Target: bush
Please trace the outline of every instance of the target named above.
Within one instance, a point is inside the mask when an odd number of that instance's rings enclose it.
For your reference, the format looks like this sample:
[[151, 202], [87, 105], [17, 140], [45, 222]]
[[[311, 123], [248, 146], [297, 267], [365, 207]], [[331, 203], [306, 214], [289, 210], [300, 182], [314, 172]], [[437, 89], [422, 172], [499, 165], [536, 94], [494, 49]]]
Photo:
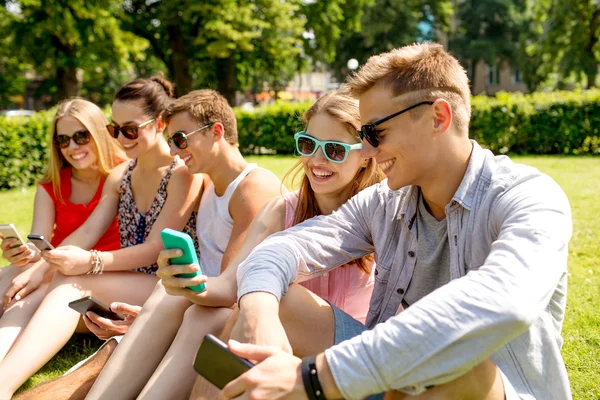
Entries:
[[[472, 117], [469, 134], [482, 145], [499, 154], [600, 154], [600, 89], [580, 92], [557, 92], [528, 94], [512, 93], [499, 93], [494, 97], [478, 96], [472, 97]], [[0, 116], [0, 160], [3, 166], [0, 170], [0, 190], [30, 185], [43, 174], [46, 161], [47, 139], [53, 111], [44, 111], [25, 119], [7, 119]], [[310, 103], [281, 103], [258, 108], [252, 111], [235, 109], [238, 125], [240, 148], [244, 154], [292, 154], [295, 150], [293, 134], [305, 128], [301, 116]]]
[[0, 189], [6, 189], [29, 186], [42, 176], [45, 171], [49, 128], [52, 120], [53, 112], [44, 111], [36, 113], [33, 117], [11, 118], [0, 117], [0, 162], [2, 166], [0, 170]]
[[304, 129], [304, 125], [302, 121], [302, 114], [310, 105], [310, 103], [289, 103], [281, 102], [270, 106], [264, 107], [260, 107], [252, 111], [235, 110], [238, 125], [240, 149], [246, 154], [262, 154], [267, 153], [290, 154], [294, 152], [295, 146], [293, 134]]
[[528, 95], [510, 93], [500, 93], [494, 97], [477, 96], [472, 98], [472, 107], [471, 136], [481, 144], [496, 153], [529, 154], [599, 154], [600, 100], [600, 89], [581, 92], [562, 92], [536, 93]]

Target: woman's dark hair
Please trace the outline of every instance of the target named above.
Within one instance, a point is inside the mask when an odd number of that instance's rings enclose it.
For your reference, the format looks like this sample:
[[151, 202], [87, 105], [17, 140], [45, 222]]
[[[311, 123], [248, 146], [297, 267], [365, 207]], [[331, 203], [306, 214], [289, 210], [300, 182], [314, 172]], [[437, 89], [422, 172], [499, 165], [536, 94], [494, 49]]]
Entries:
[[174, 94], [173, 84], [167, 80], [162, 72], [159, 73], [147, 79], [139, 78], [125, 84], [118, 90], [115, 96], [115, 100], [124, 101], [134, 101], [141, 100], [143, 103], [144, 112], [148, 115], [154, 118], [158, 118], [169, 104]]

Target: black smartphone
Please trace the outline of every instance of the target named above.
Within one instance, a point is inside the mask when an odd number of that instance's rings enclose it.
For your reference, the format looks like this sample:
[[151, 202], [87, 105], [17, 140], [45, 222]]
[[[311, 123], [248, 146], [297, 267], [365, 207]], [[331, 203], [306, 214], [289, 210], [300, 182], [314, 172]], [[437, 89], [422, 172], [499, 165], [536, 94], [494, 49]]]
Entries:
[[50, 250], [54, 249], [54, 246], [47, 241], [44, 237], [44, 236], [32, 234], [29, 234], [27, 237], [29, 241], [30, 241], [41, 251]]
[[217, 387], [221, 389], [231, 381], [235, 379], [254, 366], [251, 362], [232, 353], [228, 348], [226, 344], [211, 334], [205, 336], [203, 341], [198, 350], [194, 363], [194, 369], [203, 377]]
[[91, 296], [87, 296], [80, 299], [73, 301], [69, 303], [69, 307], [78, 312], [82, 315], [86, 315], [87, 311], [91, 311], [102, 317], [113, 320], [124, 320], [125, 317], [110, 310], [110, 308], [97, 300]]

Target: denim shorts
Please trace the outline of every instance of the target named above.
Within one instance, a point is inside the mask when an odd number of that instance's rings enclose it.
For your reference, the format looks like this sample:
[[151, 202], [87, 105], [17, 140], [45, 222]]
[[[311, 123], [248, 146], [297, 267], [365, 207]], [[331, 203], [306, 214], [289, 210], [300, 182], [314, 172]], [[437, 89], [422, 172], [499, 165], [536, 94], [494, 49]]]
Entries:
[[[334, 340], [334, 344], [339, 344], [344, 341], [359, 335], [367, 329], [367, 327], [337, 307], [330, 303], [330, 305], [333, 311], [335, 324]], [[514, 388], [500, 369], [499, 370], [504, 386], [505, 396], [505, 400], [519, 400], [520, 398]], [[368, 400], [380, 400], [384, 398], [384, 393], [373, 395], [366, 398]]]
[[[333, 311], [335, 324], [334, 341], [335, 345], [359, 335], [364, 331], [367, 330], [366, 326], [361, 323], [345, 312], [330, 303], [330, 305]], [[366, 400], [382, 400], [384, 397], [384, 393], [372, 395], [367, 397]]]

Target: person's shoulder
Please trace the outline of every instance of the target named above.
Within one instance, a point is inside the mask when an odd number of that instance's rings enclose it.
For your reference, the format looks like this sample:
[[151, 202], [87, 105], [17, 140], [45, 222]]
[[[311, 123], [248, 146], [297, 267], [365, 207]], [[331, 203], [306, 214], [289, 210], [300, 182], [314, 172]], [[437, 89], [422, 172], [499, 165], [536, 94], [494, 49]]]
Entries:
[[108, 175], [105, 180], [107, 184], [115, 184], [119, 183], [127, 170], [129, 166], [129, 162], [124, 162], [114, 167], [109, 171]]
[[189, 189], [193, 186], [198, 186], [202, 184], [204, 178], [204, 174], [194, 174], [190, 173], [187, 167], [183, 164], [179, 164], [174, 166], [171, 172], [171, 176], [168, 185], [168, 189], [173, 190], [173, 188], [180, 188]]
[[515, 162], [507, 156], [494, 156], [492, 170], [489, 187], [485, 196], [493, 197], [492, 201], [496, 204], [495, 209], [509, 209], [514, 211], [521, 207], [530, 207], [534, 204], [542, 204], [550, 209], [559, 210], [565, 213], [570, 213], [570, 204], [565, 192], [553, 178], [534, 167]]
[[242, 195], [245, 193], [249, 193], [256, 194], [263, 193], [270, 196], [270, 194], [280, 194], [285, 191], [279, 178], [272, 172], [266, 169], [260, 167], [256, 167], [249, 172], [248, 174], [240, 183], [234, 194]]

